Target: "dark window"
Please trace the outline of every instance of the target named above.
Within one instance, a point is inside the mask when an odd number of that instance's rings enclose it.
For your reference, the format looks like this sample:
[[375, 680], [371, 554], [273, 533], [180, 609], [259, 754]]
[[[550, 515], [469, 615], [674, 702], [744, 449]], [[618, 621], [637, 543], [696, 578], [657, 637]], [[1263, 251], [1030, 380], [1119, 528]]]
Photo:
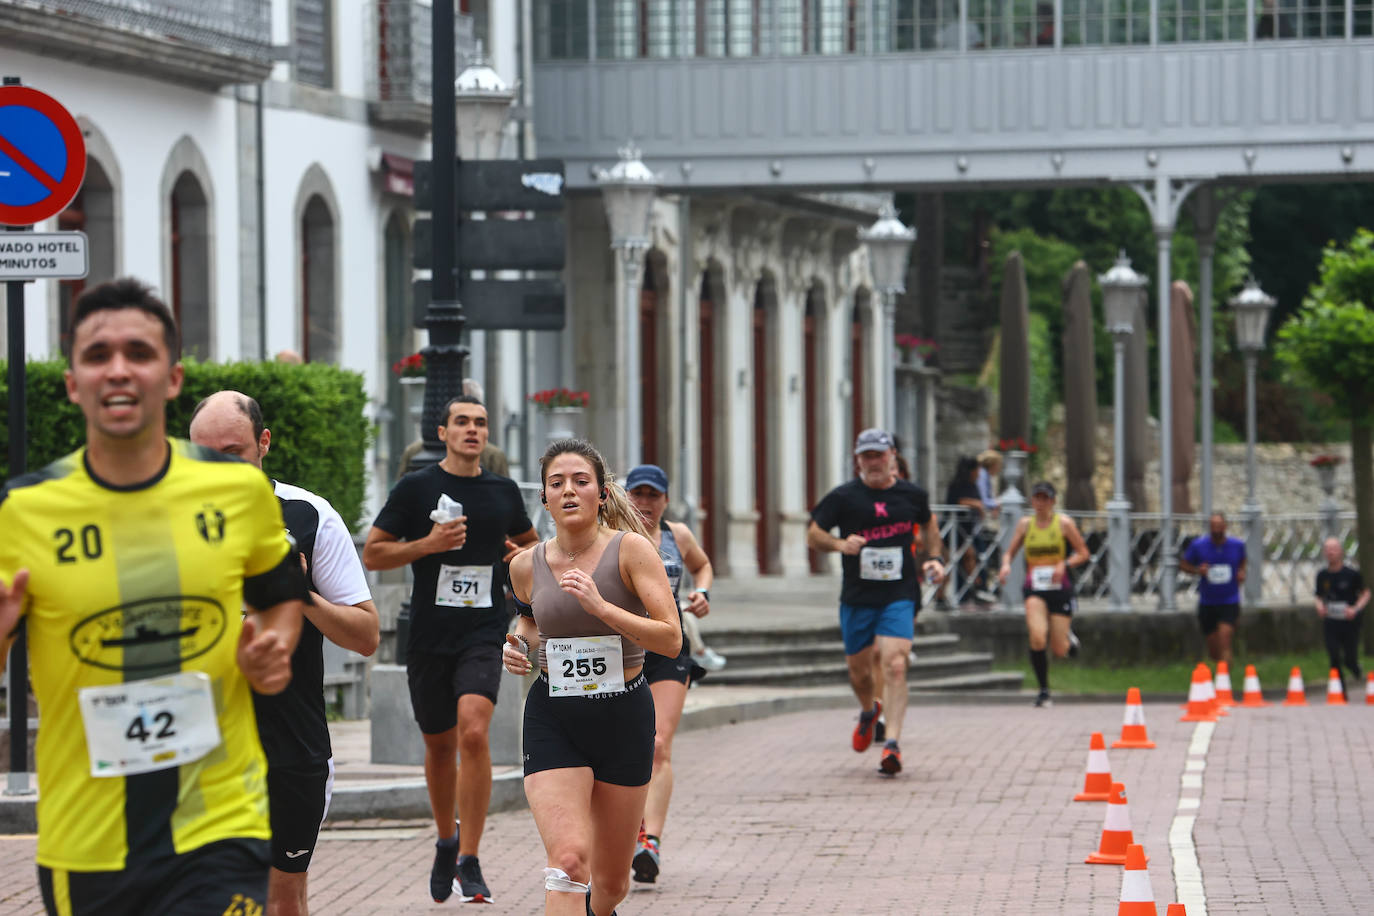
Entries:
[[295, 74], [298, 82], [323, 88], [333, 88], [333, 57], [332, 0], [294, 0], [293, 28], [296, 59]]

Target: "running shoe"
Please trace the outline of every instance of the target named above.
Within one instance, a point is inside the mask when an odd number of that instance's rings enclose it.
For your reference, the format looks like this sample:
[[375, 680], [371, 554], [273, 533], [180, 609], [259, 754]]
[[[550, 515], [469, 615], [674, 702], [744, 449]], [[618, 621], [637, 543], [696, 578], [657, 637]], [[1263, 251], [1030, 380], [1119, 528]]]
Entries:
[[704, 647], [701, 651], [692, 653], [691, 657], [695, 662], [708, 672], [722, 670], [727, 665], [727, 659], [709, 647]]
[[1069, 630], [1068, 635], [1069, 647], [1067, 652], [1067, 656], [1072, 659], [1078, 658], [1082, 650], [1082, 645], [1080, 640], [1072, 630]]
[[655, 883], [660, 870], [661, 853], [658, 839], [648, 837], [643, 837], [640, 842], [638, 849], [632, 860], [633, 878], [634, 882], [650, 884]]
[[490, 903], [494, 902], [483, 878], [477, 856], [464, 856], [456, 864], [457, 876], [453, 883], [453, 889], [459, 891], [461, 903]]
[[1037, 708], [1048, 708], [1053, 706], [1053, 702], [1048, 691], [1040, 691], [1032, 705]]
[[879, 716], [873, 727], [873, 740], [878, 743], [885, 742], [886, 729], [885, 725], [885, 721], [883, 717]]
[[876, 699], [872, 710], [861, 713], [859, 719], [852, 736], [852, 747], [857, 752], [863, 752], [869, 748], [873, 740], [873, 727], [876, 720], [882, 713], [882, 702]]
[[902, 767], [900, 750], [896, 741], [886, 741], [879, 766], [879, 773], [888, 776], [894, 776], [901, 771]]
[[456, 839], [452, 844], [436, 842], [436, 853], [430, 877], [430, 889], [433, 900], [437, 903], [445, 902], [452, 894], [457, 865], [458, 845]]

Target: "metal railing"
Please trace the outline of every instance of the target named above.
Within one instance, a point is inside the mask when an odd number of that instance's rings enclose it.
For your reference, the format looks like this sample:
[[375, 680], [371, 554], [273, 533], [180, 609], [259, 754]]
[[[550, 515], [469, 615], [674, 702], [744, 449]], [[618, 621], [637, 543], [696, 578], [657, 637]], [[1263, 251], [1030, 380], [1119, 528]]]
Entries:
[[[367, 69], [366, 76], [366, 95], [372, 101], [409, 103], [429, 106], [432, 100], [432, 6], [411, 0], [374, 0], [368, 4], [365, 33]], [[455, 13], [456, 70], [460, 73], [477, 51], [474, 21], [472, 15]]]
[[[92, 20], [116, 30], [147, 34], [216, 49], [237, 56], [268, 62], [271, 55], [270, 0], [43, 0], [44, 12]], [[0, 0], [0, 8], [10, 5], [9, 0]]]
[[[1269, 515], [1262, 519], [1264, 545], [1262, 597], [1267, 602], [1304, 602], [1312, 596], [1317, 572], [1325, 566], [1321, 546], [1328, 535], [1340, 538], [1349, 556], [1359, 549], [1354, 512], [1341, 512], [1332, 517], [1316, 514]], [[934, 510], [954, 571], [942, 595], [952, 605], [968, 604], [997, 593], [997, 577], [1001, 563], [1001, 529], [995, 519], [989, 520], [962, 506], [935, 505]], [[1158, 595], [1163, 568], [1160, 536], [1162, 515], [1154, 513], [1130, 513], [1131, 597], [1151, 604]], [[1066, 512], [1078, 525], [1091, 555], [1088, 563], [1073, 572], [1074, 591], [1080, 599], [1109, 601], [1108, 517], [1106, 512]], [[1200, 515], [1174, 515], [1174, 525], [1179, 556], [1194, 538], [1207, 532], [1207, 519]], [[1179, 594], [1194, 587], [1197, 578], [1180, 572], [1177, 579]], [[966, 555], [973, 557], [971, 569], [963, 570]]]
[[537, 60], [790, 57], [813, 55], [851, 55], [919, 51], [967, 51], [1270, 40], [1331, 40], [1374, 36], [1374, 0], [964, 0], [754, 0], [534, 0]]

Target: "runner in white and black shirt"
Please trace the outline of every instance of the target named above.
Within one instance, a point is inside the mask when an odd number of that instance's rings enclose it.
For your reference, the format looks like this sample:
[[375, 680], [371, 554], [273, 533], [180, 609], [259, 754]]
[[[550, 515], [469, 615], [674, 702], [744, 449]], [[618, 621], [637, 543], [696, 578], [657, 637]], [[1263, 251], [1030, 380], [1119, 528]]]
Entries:
[[[454, 889], [455, 875], [463, 902], [493, 901], [481, 873], [478, 852], [491, 792], [491, 767], [488, 734], [501, 678], [501, 651], [510, 618], [504, 599], [505, 559], [520, 546], [538, 541], [515, 482], [481, 469], [479, 456], [488, 439], [487, 412], [478, 399], [466, 395], [454, 398], [445, 406], [445, 424], [438, 429], [447, 454], [438, 464], [407, 474], [395, 485], [368, 536], [362, 557], [369, 569], [381, 570], [410, 565], [414, 575], [406, 663], [412, 707], [425, 742], [427, 786], [438, 835], [429, 891], [436, 902], [446, 901]], [[447, 511], [455, 517], [435, 522], [430, 513]], [[453, 824], [455, 804], [462, 830]]]
[[[880, 429], [868, 429], [859, 434], [854, 451], [858, 459], [859, 477], [831, 490], [813, 509], [807, 535], [808, 545], [816, 550], [840, 552], [843, 576], [840, 603], [840, 619], [851, 684], [862, 710], [851, 740], [854, 750], [862, 752], [872, 744], [874, 723], [886, 704], [886, 741], [879, 769], [885, 775], [894, 775], [901, 770], [900, 738], [907, 699], [906, 671], [914, 630], [914, 618], [920, 602], [920, 581], [923, 573], [939, 579], [944, 576], [943, 546], [925, 489], [897, 477], [892, 436]], [[872, 658], [876, 646], [883, 673], [882, 700], [878, 700]], [[914, 550], [919, 535], [930, 558], [918, 566]], [[838, 538], [828, 532], [838, 528]]]
[[[323, 638], [369, 657], [380, 640], [378, 616], [348, 527], [327, 500], [299, 487], [274, 481], [284, 520], [303, 561], [315, 603], [303, 619], [300, 637], [291, 659], [292, 680], [281, 693], [270, 696], [254, 693], [253, 698], [260, 739], [268, 760], [268, 789], [272, 836], [272, 861], [267, 916], [304, 916], [307, 912], [307, 872], [332, 793], [333, 764], [323, 691]], [[239, 392], [221, 391], [202, 400], [193, 411], [189, 432], [192, 442], [244, 459], [260, 468], [272, 441], [257, 401]]]

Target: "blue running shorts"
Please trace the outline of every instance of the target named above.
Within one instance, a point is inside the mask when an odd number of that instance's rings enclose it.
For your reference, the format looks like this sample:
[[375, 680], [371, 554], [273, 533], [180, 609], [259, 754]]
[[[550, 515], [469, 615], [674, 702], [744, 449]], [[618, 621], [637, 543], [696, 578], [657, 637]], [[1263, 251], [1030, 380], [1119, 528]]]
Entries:
[[840, 621], [846, 655], [853, 655], [873, 644], [875, 637], [879, 635], [909, 640], [914, 638], [914, 621], [916, 609], [914, 600], [902, 600], [880, 607], [862, 607], [840, 603]]

